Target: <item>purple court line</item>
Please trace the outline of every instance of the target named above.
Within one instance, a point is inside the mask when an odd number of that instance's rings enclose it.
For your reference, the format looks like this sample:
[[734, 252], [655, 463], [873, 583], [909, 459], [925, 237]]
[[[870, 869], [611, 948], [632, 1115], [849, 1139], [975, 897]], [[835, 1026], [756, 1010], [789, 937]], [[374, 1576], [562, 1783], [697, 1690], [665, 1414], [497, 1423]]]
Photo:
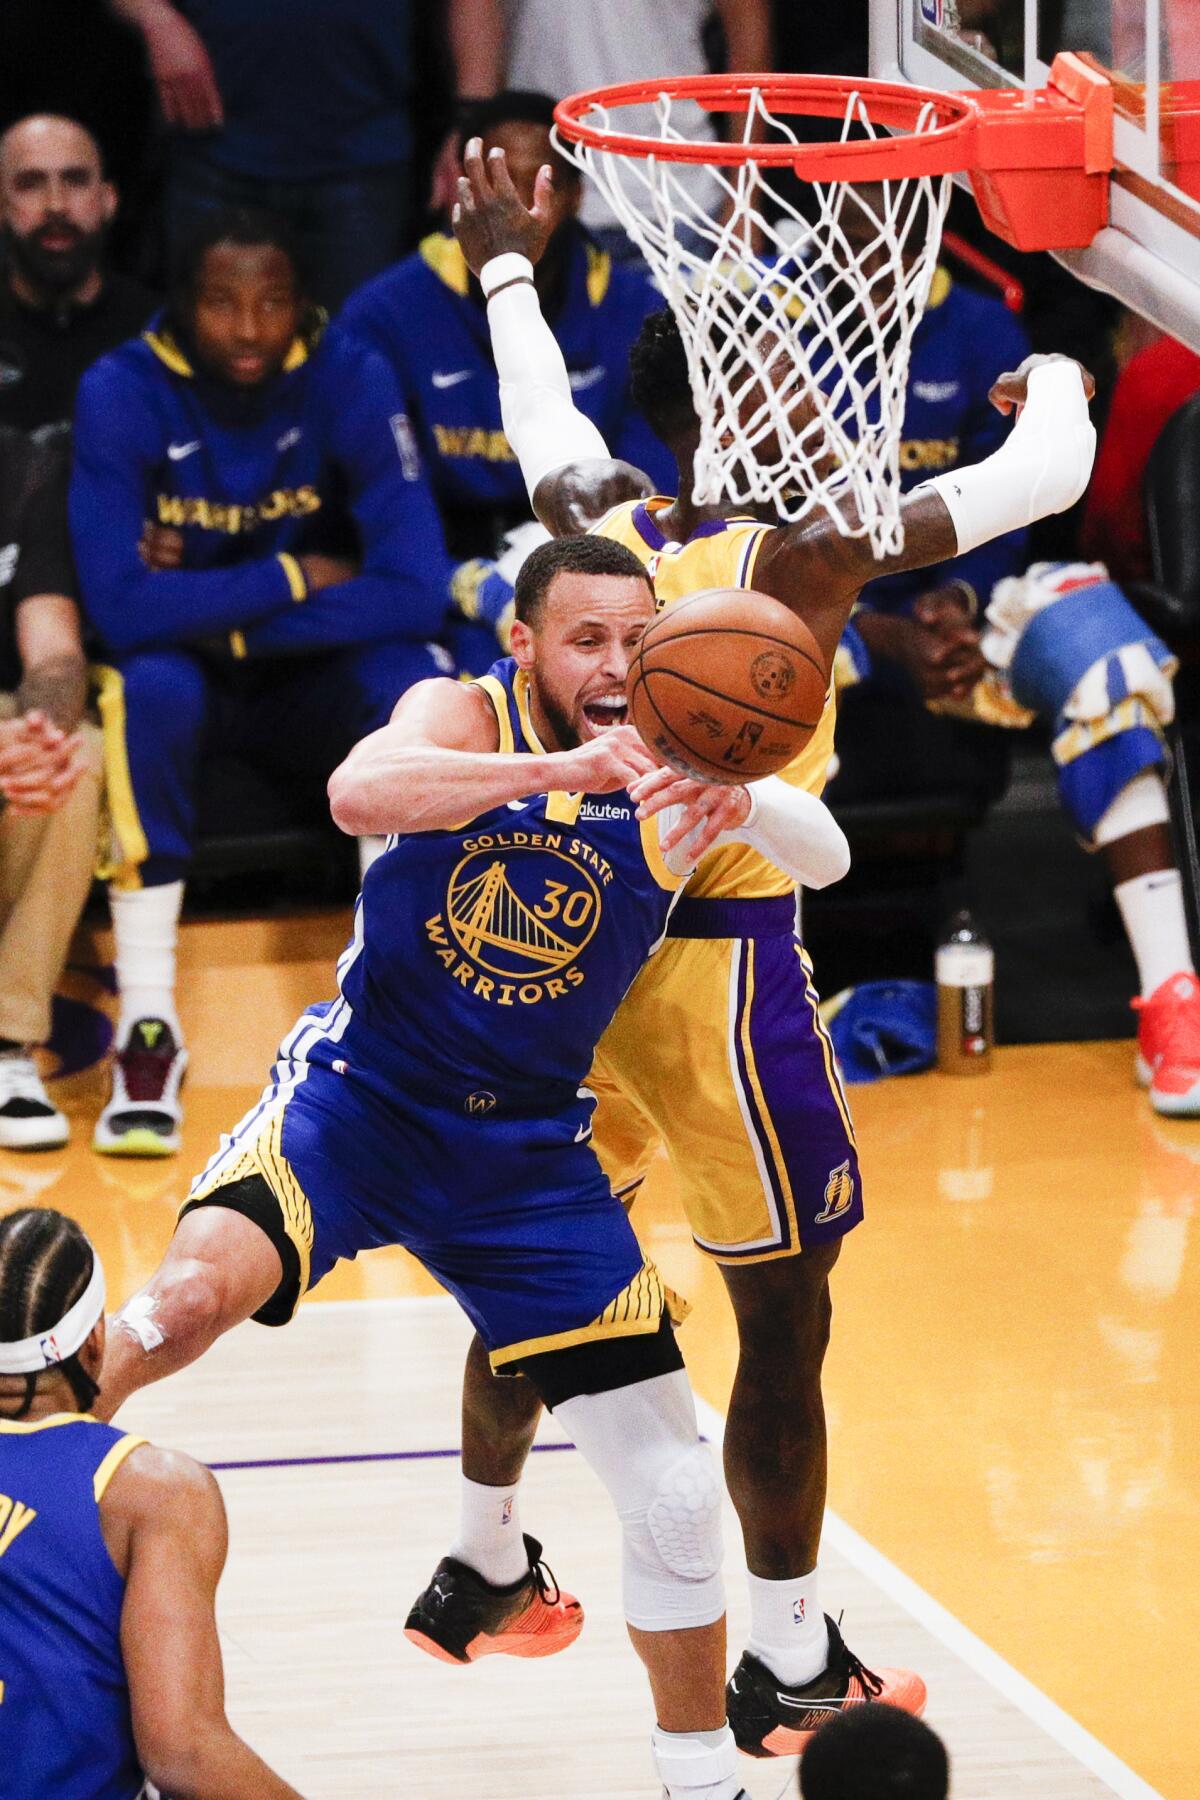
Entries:
[[[329, 1465], [344, 1465], [459, 1457], [461, 1453], [459, 1447], [392, 1452], [355, 1453], [254, 1460], [215, 1462], [208, 1465], [214, 1472], [305, 1467]], [[575, 1450], [574, 1444], [553, 1442], [533, 1445], [533, 1453]]]

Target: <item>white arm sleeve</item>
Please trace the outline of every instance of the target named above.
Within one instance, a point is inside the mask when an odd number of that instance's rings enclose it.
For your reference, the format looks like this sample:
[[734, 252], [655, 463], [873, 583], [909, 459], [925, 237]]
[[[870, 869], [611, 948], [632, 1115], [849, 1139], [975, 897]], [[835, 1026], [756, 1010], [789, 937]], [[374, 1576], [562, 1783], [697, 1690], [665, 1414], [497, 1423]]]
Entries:
[[[810, 888], [823, 888], [843, 878], [850, 866], [850, 851], [846, 837], [822, 800], [773, 776], [748, 785], [752, 808], [748, 820], [736, 830], [719, 834], [711, 849], [737, 842], [749, 845], [793, 880]], [[689, 871], [694, 863], [686, 840], [666, 856], [668, 866], [676, 875]], [[678, 821], [682, 810], [673, 806], [660, 814], [660, 836], [666, 836]]]
[[1096, 440], [1078, 364], [1063, 360], [1034, 367], [1028, 379], [1027, 398], [1016, 425], [1000, 449], [980, 463], [963, 467], [921, 485], [936, 489], [952, 518], [961, 555], [995, 538], [1073, 505], [1087, 486], [1095, 456]]
[[488, 298], [488, 318], [499, 387], [504, 433], [517, 456], [531, 501], [541, 479], [567, 464], [610, 457], [610, 451], [596, 425], [575, 407], [563, 353], [542, 314], [529, 260], [512, 252], [493, 258], [481, 270], [481, 283]]

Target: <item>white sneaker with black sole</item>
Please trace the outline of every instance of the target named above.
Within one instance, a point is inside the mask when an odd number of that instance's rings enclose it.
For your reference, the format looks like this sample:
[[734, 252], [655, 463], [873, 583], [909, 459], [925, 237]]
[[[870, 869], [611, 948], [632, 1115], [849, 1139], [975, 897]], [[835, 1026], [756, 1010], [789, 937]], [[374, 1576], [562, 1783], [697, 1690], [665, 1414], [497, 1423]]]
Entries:
[[68, 1142], [69, 1126], [67, 1118], [51, 1102], [32, 1058], [26, 1050], [0, 1054], [0, 1146], [16, 1150], [34, 1150], [58, 1148]]
[[111, 1066], [112, 1089], [109, 1100], [100, 1115], [93, 1136], [93, 1149], [102, 1154], [136, 1157], [160, 1157], [174, 1155], [180, 1148], [183, 1111], [178, 1095], [188, 1061], [186, 1050], [177, 1043], [171, 1026], [160, 1018], [137, 1019], [123, 1047], [114, 1054]]

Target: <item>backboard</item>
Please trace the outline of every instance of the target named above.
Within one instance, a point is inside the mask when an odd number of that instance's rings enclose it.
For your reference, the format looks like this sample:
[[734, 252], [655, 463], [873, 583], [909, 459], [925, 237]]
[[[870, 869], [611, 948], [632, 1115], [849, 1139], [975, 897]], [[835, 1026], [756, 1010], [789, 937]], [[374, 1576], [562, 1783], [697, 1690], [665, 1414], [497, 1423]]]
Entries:
[[1073, 50], [1110, 79], [1115, 93], [1114, 168], [1109, 221], [1087, 249], [1056, 252], [1058, 259], [1085, 283], [1106, 290], [1200, 352], [1200, 0], [871, 0], [871, 72], [874, 77], [945, 90], [1044, 86], [1055, 54]]

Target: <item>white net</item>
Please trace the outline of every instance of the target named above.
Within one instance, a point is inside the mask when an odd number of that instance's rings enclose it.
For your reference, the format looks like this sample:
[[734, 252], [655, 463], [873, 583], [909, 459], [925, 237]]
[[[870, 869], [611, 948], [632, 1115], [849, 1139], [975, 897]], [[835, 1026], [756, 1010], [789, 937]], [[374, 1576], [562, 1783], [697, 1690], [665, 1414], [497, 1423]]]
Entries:
[[[844, 535], [868, 538], [877, 558], [901, 549], [899, 451], [911, 341], [929, 296], [950, 189], [949, 176], [910, 178], [853, 186], [845, 181], [802, 184], [764, 164], [704, 165], [711, 181], [697, 184], [696, 165], [655, 155], [653, 145], [691, 142], [672, 123], [672, 109], [687, 104], [661, 93], [654, 108], [658, 132], [643, 156], [560, 139], [562, 151], [597, 185], [644, 256], [678, 322], [688, 357], [693, 397], [701, 428], [694, 495], [697, 503], [769, 504], [789, 522], [825, 507]], [[800, 142], [785, 118], [772, 114], [755, 88], [744, 123], [743, 141]], [[849, 95], [840, 138], [887, 137], [871, 120], [862, 96]], [[621, 111], [594, 102], [580, 123], [604, 131], [622, 131]], [[917, 133], [936, 127], [936, 111], [929, 105], [915, 119]]]

